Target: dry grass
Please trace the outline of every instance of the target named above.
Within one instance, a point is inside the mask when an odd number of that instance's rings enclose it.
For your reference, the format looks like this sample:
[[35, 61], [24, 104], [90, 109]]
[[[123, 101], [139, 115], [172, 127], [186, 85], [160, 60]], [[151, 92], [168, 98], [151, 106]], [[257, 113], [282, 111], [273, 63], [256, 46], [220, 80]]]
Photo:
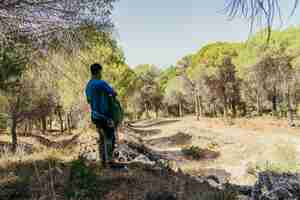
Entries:
[[300, 128], [300, 120], [296, 120], [297, 127], [292, 127], [294, 128], [289, 127], [288, 122], [286, 119], [279, 119], [275, 117], [269, 116], [261, 116], [263, 117], [245, 118], [238, 118], [234, 119], [230, 118], [226, 119], [218, 118], [201, 118], [199, 122], [203, 124], [208, 128], [216, 129], [232, 127], [233, 128], [240, 128], [246, 130], [254, 131], [262, 133], [268, 132], [268, 131], [276, 129], [284, 129], [292, 133], [299, 134]]
[[255, 163], [249, 163], [247, 170], [248, 173], [257, 176], [258, 173], [264, 171], [270, 171], [278, 173], [284, 173], [288, 172], [293, 173], [299, 173], [300, 171], [300, 163], [298, 160], [298, 153], [295, 145], [289, 144], [277, 144], [274, 148], [270, 154], [270, 159], [273, 159], [271, 160], [262, 160], [258, 161]]
[[23, 153], [19, 154], [19, 153], [14, 154], [9, 153], [5, 155], [0, 158], [0, 169], [7, 169], [15, 166], [21, 163], [34, 163], [35, 161], [44, 160], [58, 160], [69, 161], [73, 159], [78, 155], [76, 154], [70, 154], [70, 150], [60, 150], [50, 149], [48, 150], [44, 150], [40, 152], [36, 152], [32, 154], [27, 155], [23, 155]]
[[276, 117], [265, 116], [267, 117], [258, 117], [249, 119], [243, 118], [235, 120], [236, 125], [241, 128], [245, 128], [257, 130], [262, 130], [274, 128], [289, 128], [287, 120], [275, 118]]
[[[223, 169], [230, 173], [232, 178], [232, 183], [243, 184], [251, 184], [255, 181], [253, 176], [247, 173], [247, 166], [253, 163], [254, 168], [258, 165], [262, 166], [267, 164], [265, 162], [272, 163], [272, 168], [276, 164], [280, 168], [292, 171], [288, 167], [298, 169], [297, 163], [293, 161], [287, 162], [286, 159], [287, 155], [295, 155], [299, 154], [300, 148], [299, 136], [300, 128], [289, 128], [286, 119], [279, 119], [269, 116], [265, 116], [248, 119], [244, 118], [232, 119], [228, 120], [213, 118], [201, 118], [198, 122], [195, 116], [186, 116], [177, 122], [163, 125], [157, 124], [143, 130], [149, 130], [156, 129], [161, 130], [161, 133], [150, 138], [158, 141], [162, 138], [168, 139], [175, 135], [180, 131], [192, 136], [191, 145], [214, 151], [218, 151], [222, 154], [215, 160], [206, 160], [194, 161], [184, 160], [178, 162], [178, 167], [187, 172], [196, 173], [206, 168]], [[169, 151], [180, 150], [182, 146], [175, 145], [169, 148], [164, 141], [164, 145], [157, 147], [153, 146], [156, 150]], [[295, 151], [284, 147], [295, 144], [296, 154]], [[147, 121], [137, 123], [143, 125], [147, 124]], [[289, 160], [298, 160], [300, 157], [295, 159], [290, 156]], [[289, 151], [283, 155], [284, 150]], [[283, 144], [280, 147], [276, 144]]]
[[[31, 153], [27, 153], [23, 150], [25, 149], [19, 148], [17, 149], [17, 153], [13, 154], [9, 149], [0, 155], [0, 169], [5, 169], [19, 164], [20, 163], [32, 163], [36, 161], [43, 160], [47, 160], [51, 159], [56, 160], [54, 159], [65, 161], [69, 161], [77, 157], [80, 150], [78, 146], [74, 146], [71, 148], [58, 149], [52, 148], [48, 148], [40, 143], [35, 138], [31, 137], [18, 137], [18, 141], [21, 145], [22, 143], [26, 144], [29, 144], [33, 146], [33, 152]], [[12, 138], [8, 135], [1, 135], [0, 138], [0, 142], [10, 142]], [[64, 140], [64, 139], [72, 137], [73, 136], [66, 135], [68, 136], [63, 136], [59, 137], [59, 140]]]

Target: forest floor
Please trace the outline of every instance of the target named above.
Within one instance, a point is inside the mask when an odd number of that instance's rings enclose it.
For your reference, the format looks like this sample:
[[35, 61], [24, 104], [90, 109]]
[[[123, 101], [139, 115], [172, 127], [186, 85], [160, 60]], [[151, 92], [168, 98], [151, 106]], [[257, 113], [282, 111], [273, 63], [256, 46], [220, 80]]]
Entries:
[[[180, 119], [170, 119], [169, 121], [153, 120], [143, 121], [133, 124], [133, 129], [136, 133], [140, 133], [145, 143], [154, 149], [164, 152], [169, 152], [169, 154], [174, 156], [178, 167], [189, 173], [196, 175], [215, 175], [222, 179], [228, 180], [233, 183], [243, 185], [253, 185], [256, 180], [256, 172], [260, 170], [273, 170], [281, 172], [300, 172], [300, 128], [289, 128], [286, 121], [268, 117], [263, 117], [251, 119], [238, 119], [227, 121], [219, 119], [203, 118], [197, 121], [194, 116], [188, 116]], [[196, 146], [202, 149], [209, 149], [219, 153], [218, 157], [206, 159], [194, 160], [180, 159], [182, 155], [181, 149], [190, 146]]]
[[[67, 200], [71, 199], [110, 200], [144, 200], [167, 199], [176, 199], [180, 200], [191, 199], [210, 199], [210, 195], [223, 195], [219, 189], [212, 187], [206, 182], [201, 182], [194, 180], [191, 176], [163, 168], [137, 162], [128, 164], [128, 171], [126, 172], [104, 168], [95, 160], [88, 160], [79, 156], [85, 154], [97, 158], [97, 147], [96, 143], [97, 137], [95, 130], [89, 129], [63, 135], [50, 132], [43, 136], [34, 134], [19, 137], [19, 147], [18, 152], [14, 155], [9, 152], [10, 139], [9, 135], [0, 135], [0, 200]], [[229, 190], [228, 195], [233, 195]], [[205, 195], [209, 197], [202, 197]]]
[[[137, 121], [121, 131], [119, 137], [120, 141], [133, 133], [148, 147], [166, 156], [171, 161], [171, 167], [174, 171], [167, 171], [151, 167], [146, 164], [139, 165], [135, 163], [129, 164], [129, 172], [121, 173], [103, 169], [95, 162], [81, 162], [78, 155], [89, 155], [92, 160], [97, 158], [97, 136], [96, 131], [91, 129], [83, 130], [75, 130], [71, 133], [62, 134], [56, 131], [48, 132], [43, 136], [38, 132], [27, 135], [19, 134], [19, 150], [15, 156], [8, 151], [11, 137], [6, 134], [0, 134], [0, 199], [10, 200], [23, 199], [31, 200], [36, 199], [80, 199], [109, 199], [113, 200], [132, 199], [145, 199], [148, 194], [161, 192], [167, 196], [169, 191], [179, 199], [206, 199], [199, 196], [218, 192], [217, 189], [206, 183], [194, 181], [193, 177], [203, 177], [216, 176], [223, 184], [227, 181], [241, 185], [253, 185], [256, 180], [256, 172], [270, 168], [279, 171], [300, 171], [299, 163], [300, 147], [300, 128], [289, 128], [284, 121], [271, 118], [239, 119], [227, 121], [216, 119], [203, 118], [198, 121], [192, 116], [188, 116], [178, 119], [165, 119]], [[198, 160], [193, 159], [183, 154], [182, 149], [196, 145], [209, 155]], [[183, 175], [178, 168], [182, 169]]]

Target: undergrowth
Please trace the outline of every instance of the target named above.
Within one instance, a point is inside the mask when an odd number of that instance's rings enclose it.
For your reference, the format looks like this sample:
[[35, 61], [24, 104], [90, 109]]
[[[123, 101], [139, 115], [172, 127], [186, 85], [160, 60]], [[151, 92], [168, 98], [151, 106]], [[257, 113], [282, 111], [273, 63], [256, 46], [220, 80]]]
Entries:
[[65, 192], [67, 199], [79, 200], [82, 199], [95, 199], [95, 194], [97, 194], [97, 175], [98, 177], [97, 171], [86, 164], [85, 159], [80, 157], [78, 160], [75, 160], [71, 162], [70, 180], [69, 181], [70, 185], [68, 187]]
[[220, 191], [210, 191], [203, 193], [199, 193], [195, 194], [195, 196], [191, 199], [194, 200], [238, 200], [238, 193], [233, 187], [228, 184], [226, 184], [224, 190]]
[[200, 148], [196, 146], [192, 146], [190, 147], [184, 148], [181, 150], [184, 155], [189, 156], [196, 160], [198, 160], [202, 158], [203, 156], [203, 150]]

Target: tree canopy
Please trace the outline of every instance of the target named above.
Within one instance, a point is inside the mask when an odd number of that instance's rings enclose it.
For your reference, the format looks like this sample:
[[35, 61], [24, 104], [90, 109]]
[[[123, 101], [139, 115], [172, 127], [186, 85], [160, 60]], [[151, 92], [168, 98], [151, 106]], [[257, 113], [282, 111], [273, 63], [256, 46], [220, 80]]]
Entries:
[[14, 39], [17, 37], [25, 37], [35, 41], [35, 45], [45, 45], [46, 42], [53, 39], [57, 39], [61, 40], [63, 36], [64, 43], [79, 36], [75, 34], [74, 29], [87, 24], [96, 26], [98, 30], [104, 30], [112, 27], [111, 14], [115, 0], [37, 0], [2, 0], [0, 3], [0, 41], [4, 41], [8, 39]]

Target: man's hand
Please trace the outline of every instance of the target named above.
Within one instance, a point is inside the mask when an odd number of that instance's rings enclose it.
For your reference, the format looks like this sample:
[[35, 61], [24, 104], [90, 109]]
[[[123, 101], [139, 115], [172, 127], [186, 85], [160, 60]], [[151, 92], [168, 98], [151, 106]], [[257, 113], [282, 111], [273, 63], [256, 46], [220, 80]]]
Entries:
[[114, 121], [112, 119], [108, 119], [107, 122], [107, 126], [111, 128], [114, 128], [115, 126]]

